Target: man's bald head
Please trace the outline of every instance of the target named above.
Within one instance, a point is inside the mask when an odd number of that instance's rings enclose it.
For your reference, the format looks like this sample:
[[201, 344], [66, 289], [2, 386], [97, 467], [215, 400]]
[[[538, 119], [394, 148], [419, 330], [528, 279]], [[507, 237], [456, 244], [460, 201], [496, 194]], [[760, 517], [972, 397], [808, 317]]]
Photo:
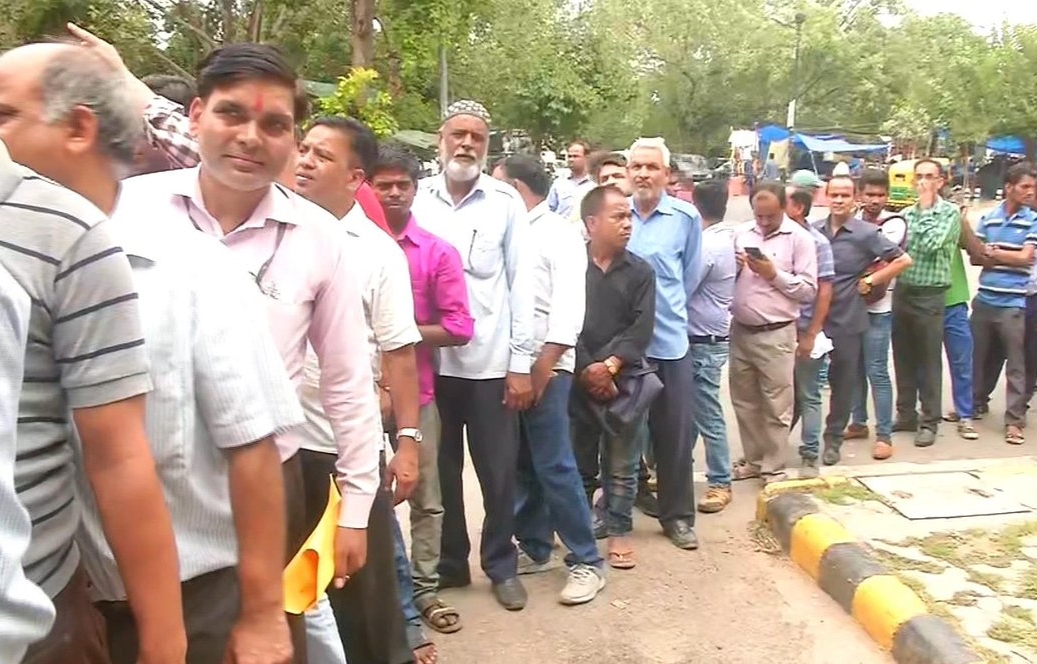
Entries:
[[64, 184], [70, 170], [82, 166], [76, 163], [89, 154], [94, 154], [119, 173], [132, 162], [141, 131], [127, 84], [100, 57], [77, 45], [62, 43], [42, 43], [23, 46], [4, 53], [0, 59], [0, 136], [7, 144], [14, 159]]

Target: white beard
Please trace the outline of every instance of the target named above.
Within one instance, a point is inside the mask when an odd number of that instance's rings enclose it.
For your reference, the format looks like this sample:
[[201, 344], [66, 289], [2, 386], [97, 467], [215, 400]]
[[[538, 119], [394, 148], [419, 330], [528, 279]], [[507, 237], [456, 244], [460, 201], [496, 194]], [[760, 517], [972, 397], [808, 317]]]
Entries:
[[445, 172], [447, 177], [456, 182], [471, 182], [479, 177], [481, 170], [481, 162], [475, 162], [469, 165], [462, 163], [455, 159], [451, 159], [447, 162]]

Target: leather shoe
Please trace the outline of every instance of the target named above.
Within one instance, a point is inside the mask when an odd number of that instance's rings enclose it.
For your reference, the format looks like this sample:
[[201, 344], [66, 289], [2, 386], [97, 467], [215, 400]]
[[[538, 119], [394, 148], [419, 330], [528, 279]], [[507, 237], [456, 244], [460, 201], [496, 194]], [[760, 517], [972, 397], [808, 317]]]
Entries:
[[688, 550], [696, 550], [700, 546], [694, 529], [692, 525], [686, 521], [679, 520], [663, 526], [664, 533], [677, 548]]
[[493, 593], [498, 602], [506, 609], [510, 611], [518, 611], [523, 609], [526, 605], [528, 596], [526, 591], [520, 580], [516, 576], [499, 583], [494, 583], [492, 586]]
[[657, 518], [659, 511], [658, 501], [657, 497], [646, 489], [637, 494], [635, 501], [635, 506], [643, 513], [647, 516], [653, 518]]

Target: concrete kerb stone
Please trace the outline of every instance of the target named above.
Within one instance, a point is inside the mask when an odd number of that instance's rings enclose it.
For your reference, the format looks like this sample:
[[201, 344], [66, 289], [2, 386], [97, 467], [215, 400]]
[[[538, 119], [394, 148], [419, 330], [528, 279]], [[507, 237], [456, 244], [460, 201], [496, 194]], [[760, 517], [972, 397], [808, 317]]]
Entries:
[[889, 650], [897, 664], [979, 664], [983, 660], [972, 651], [951, 625], [942, 619], [929, 613], [924, 601], [834, 519], [823, 512], [809, 491], [844, 485], [854, 480], [843, 477], [826, 477], [809, 480], [772, 483], [761, 491], [757, 505], [757, 518], [767, 525], [790, 558], [814, 579], [820, 587], [851, 615], [879, 645]]

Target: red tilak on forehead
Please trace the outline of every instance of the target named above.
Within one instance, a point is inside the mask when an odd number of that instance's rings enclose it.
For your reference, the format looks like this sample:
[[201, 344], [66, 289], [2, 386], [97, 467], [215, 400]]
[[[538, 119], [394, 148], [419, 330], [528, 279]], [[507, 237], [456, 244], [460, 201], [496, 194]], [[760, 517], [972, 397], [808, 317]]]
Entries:
[[264, 103], [262, 95], [257, 95], [254, 104], [254, 110], [258, 113], [262, 113], [263, 109]]

